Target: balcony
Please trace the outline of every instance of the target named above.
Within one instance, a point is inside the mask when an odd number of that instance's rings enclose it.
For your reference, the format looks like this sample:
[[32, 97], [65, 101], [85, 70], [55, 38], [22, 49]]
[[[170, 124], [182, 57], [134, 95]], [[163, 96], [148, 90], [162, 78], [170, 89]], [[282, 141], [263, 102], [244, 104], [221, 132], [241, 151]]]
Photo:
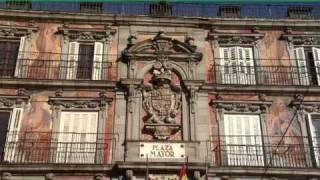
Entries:
[[282, 168], [320, 168], [320, 148], [318, 145], [319, 139], [315, 142], [310, 141], [309, 137], [295, 136], [286, 136], [281, 140], [281, 136], [264, 136], [242, 135], [221, 135], [211, 137], [211, 146], [209, 154], [212, 153], [212, 161], [211, 165], [214, 167], [259, 167]]
[[1, 164], [103, 164], [111, 164], [116, 143], [116, 136], [113, 134], [85, 133], [73, 133], [51, 132], [8, 132], [6, 143], [1, 145]]
[[[232, 85], [255, 86], [263, 85], [270, 86], [299, 86], [303, 87], [314, 86], [320, 86], [320, 72], [317, 71], [320, 67], [310, 66], [296, 66], [295, 63], [296, 60], [277, 60], [255, 59], [255, 65], [238, 65], [235, 63], [231, 63], [227, 65], [222, 65], [216, 64], [212, 66], [212, 80], [214, 84], [221, 85]], [[218, 59], [216, 61], [218, 62], [222, 59]]]
[[[154, 3], [142, 2], [107, 2], [92, 4], [87, 8], [84, 9], [83, 3], [77, 2], [40, 2], [25, 0], [11, 0], [7, 2], [0, 2], [0, 9], [8, 10], [24, 10], [39, 11], [62, 12], [101, 14], [113, 14], [122, 16], [141, 15], [153, 15]], [[301, 19], [301, 13], [305, 14], [305, 11], [299, 11], [300, 16], [292, 16], [292, 7], [304, 9], [312, 6], [312, 10], [308, 11], [308, 17], [316, 19], [319, 19], [320, 15], [320, 3], [293, 3], [292, 5], [288, 4], [231, 4], [232, 6], [236, 6], [242, 11], [236, 14], [239, 16], [232, 16], [239, 18], [257, 18], [280, 19], [287, 19], [292, 18]], [[165, 16], [169, 15], [175, 17], [183, 16], [192, 17], [221, 17], [220, 7], [228, 5], [227, 3], [223, 4], [206, 2], [207, 3], [167, 3], [170, 8], [170, 14], [166, 13]]]
[[[88, 58], [86, 54], [72, 54], [50, 53], [28, 52], [19, 52], [18, 58], [12, 57], [5, 57], [0, 60], [0, 78], [15, 79], [47, 80], [111, 80], [109, 81], [116, 79], [116, 75], [117, 67], [115, 62], [117, 59], [116, 55], [105, 54], [99, 55], [102, 60], [96, 61], [91, 57]], [[75, 60], [68, 57], [75, 57], [79, 57], [79, 59]]]

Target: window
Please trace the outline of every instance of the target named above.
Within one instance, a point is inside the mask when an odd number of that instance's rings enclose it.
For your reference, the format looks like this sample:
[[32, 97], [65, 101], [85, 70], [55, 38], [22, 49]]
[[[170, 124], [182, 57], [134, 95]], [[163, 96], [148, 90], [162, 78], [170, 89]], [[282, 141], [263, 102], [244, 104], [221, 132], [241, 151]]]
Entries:
[[70, 42], [69, 45], [68, 58], [67, 62], [62, 64], [61, 69], [62, 67], [62, 72], [66, 72], [66, 74], [64, 75], [67, 80], [78, 79], [85, 79], [100, 80], [102, 77], [102, 70], [103, 48], [103, 43], [99, 42], [92, 43], [92, 44], [88, 43]]
[[12, 9], [24, 10], [28, 10], [32, 9], [32, 2], [28, 0], [7, 0], [6, 3], [7, 8]]
[[224, 126], [225, 138], [225, 143], [223, 149], [227, 158], [227, 164], [230, 166], [263, 166], [264, 164], [262, 141], [260, 121], [259, 115], [251, 115], [229, 114], [224, 114]]
[[10, 77], [14, 76], [14, 73], [17, 60], [18, 57], [19, 47], [20, 42], [18, 41], [11, 41], [7, 40], [5, 41], [0, 41], [0, 76], [3, 77]]
[[317, 166], [320, 166], [320, 114], [308, 114], [308, 115], [309, 133], [311, 137], [311, 142], [312, 148], [314, 155], [315, 161]]
[[225, 18], [239, 18], [241, 16], [240, 11], [241, 10], [240, 7], [236, 6], [221, 6], [223, 7], [219, 7], [219, 16]]
[[80, 3], [80, 12], [85, 13], [102, 13], [103, 9], [103, 3], [101, 2], [84, 2]]
[[78, 112], [80, 111], [74, 112], [65, 111], [61, 112], [61, 116], [60, 123], [57, 136], [57, 142], [56, 163], [73, 163], [92, 164], [96, 162], [95, 158], [96, 156], [97, 141], [98, 119], [98, 112]]
[[149, 14], [153, 16], [171, 16], [172, 14], [172, 6], [166, 3], [167, 2], [160, 1], [159, 3], [155, 4], [150, 4], [150, 10]]
[[237, 47], [221, 47], [220, 50], [220, 61], [217, 67], [217, 71], [218, 75], [216, 76], [220, 77], [221, 83], [226, 84], [246, 84], [248, 85], [255, 84], [255, 73], [253, 57], [253, 52], [252, 48], [248, 47], [241, 47], [235, 46]]
[[312, 17], [311, 12], [312, 12], [312, 8], [310, 7], [306, 7], [303, 6], [299, 7], [289, 7], [288, 10], [288, 17], [293, 18], [297, 18], [301, 19], [310, 18]]
[[295, 84], [304, 85], [320, 85], [320, 49], [315, 47], [309, 48], [299, 47], [294, 49], [294, 53], [296, 61], [298, 72], [299, 77], [296, 81], [295, 79]]
[[12, 162], [20, 160], [24, 157], [22, 157], [18, 155], [18, 144], [17, 146], [18, 140], [18, 132], [20, 128], [21, 118], [22, 118], [23, 110], [22, 108], [13, 108], [12, 112], [8, 111], [1, 111], [0, 114], [0, 136], [0, 141], [1, 145], [2, 145], [6, 144], [0, 149], [1, 153], [1, 161]]

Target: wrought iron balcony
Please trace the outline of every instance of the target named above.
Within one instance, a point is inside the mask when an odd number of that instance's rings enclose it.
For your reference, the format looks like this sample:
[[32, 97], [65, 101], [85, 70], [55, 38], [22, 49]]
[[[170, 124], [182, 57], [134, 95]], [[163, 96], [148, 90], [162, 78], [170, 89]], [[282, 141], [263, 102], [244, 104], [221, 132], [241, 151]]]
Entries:
[[[0, 62], [0, 78], [30, 79], [43, 80], [114, 80], [116, 76], [117, 67], [115, 62], [117, 58], [117, 55], [103, 54], [100, 55], [101, 59], [97, 61], [85, 54], [72, 54], [50, 53], [28, 52], [19, 52], [19, 55], [15, 57], [13, 56], [7, 56], [1, 57]], [[72, 56], [77, 56], [79, 59], [74, 59], [68, 58]]]
[[[214, 84], [235, 85], [257, 85], [280, 86], [320, 86], [320, 72], [318, 72], [319, 67], [305, 66], [296, 66], [294, 62], [297, 60], [286, 60], [281, 62], [278, 60], [255, 60], [255, 65], [239, 65], [235, 63], [230, 63], [223, 65], [216, 64], [212, 66], [212, 80]], [[220, 62], [222, 60], [217, 58], [216, 62]], [[283, 65], [271, 65], [274, 64], [279, 64], [279, 62]]]
[[[318, 19], [320, 16], [320, 3], [308, 3], [278, 4], [231, 4], [232, 7], [237, 7], [236, 16], [232, 15], [224, 16], [224, 9], [229, 7], [228, 3], [223, 4], [206, 2], [198, 3], [181, 3], [177, 2], [175, 3], [168, 3], [166, 7], [171, 7], [164, 12], [170, 12], [162, 14], [162, 10], [158, 15], [171, 16], [207, 17], [225, 17], [254, 18], [284, 19], [291, 18], [311, 18]], [[99, 14], [112, 14], [129, 16], [132, 15], [154, 15], [154, 9], [156, 4], [148, 2], [103, 2], [98, 3], [90, 2], [77, 1], [69, 2], [40, 2], [28, 0], [12, 0], [4, 2], [0, 2], [0, 9], [13, 10], [51, 11], [58, 12], [69, 12]]]
[[213, 136], [211, 142], [211, 146], [210, 150], [212, 155], [212, 166], [222, 166], [239, 167], [243, 166], [256, 167], [267, 167], [265, 166], [276, 168], [320, 168], [320, 153], [319, 140], [317, 137], [315, 141], [311, 141], [308, 137], [296, 136], [285, 136], [280, 143], [281, 136], [264, 136], [242, 135], [220, 135], [218, 136]]
[[54, 132], [9, 132], [7, 134], [6, 143], [0, 146], [1, 163], [24, 164], [30, 163], [39, 164], [45, 164], [49, 163], [58, 164], [111, 164], [117, 137], [113, 134], [85, 133], [76, 133]]

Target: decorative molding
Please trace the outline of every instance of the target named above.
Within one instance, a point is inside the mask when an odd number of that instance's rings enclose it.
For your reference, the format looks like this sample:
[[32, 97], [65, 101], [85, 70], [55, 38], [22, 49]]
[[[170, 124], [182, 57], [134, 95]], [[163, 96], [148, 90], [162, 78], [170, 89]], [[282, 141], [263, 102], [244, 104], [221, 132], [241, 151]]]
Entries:
[[272, 102], [270, 101], [241, 101], [223, 100], [212, 100], [211, 104], [212, 106], [213, 107], [217, 109], [221, 109], [225, 111], [226, 112], [245, 113], [265, 113], [267, 112], [267, 108], [271, 106]]
[[150, 174], [149, 176], [149, 180], [179, 180], [179, 177], [176, 175], [167, 175], [163, 174], [159, 175]]
[[105, 29], [87, 28], [70, 28], [69, 25], [65, 24], [63, 27], [59, 27], [58, 29], [58, 33], [62, 34], [64, 37], [70, 39], [68, 40], [87, 41], [104, 41], [109, 40], [110, 37], [116, 33], [116, 30], [113, 29], [109, 27], [105, 27]]
[[148, 39], [141, 42], [137, 42], [137, 38], [135, 34], [132, 34], [128, 39], [128, 45], [123, 54], [125, 60], [128, 61], [136, 60], [149, 61], [157, 60], [160, 61], [168, 60], [179, 61], [196, 61], [196, 62], [200, 61], [202, 57], [202, 53], [196, 52], [196, 48], [197, 48], [194, 44], [194, 40], [191, 36], [187, 36], [184, 42], [179, 41], [174, 39], [170, 37], [165, 36], [164, 31], [159, 31], [156, 36], [152, 39]]
[[0, 25], [0, 38], [6, 38], [19, 39], [24, 36], [30, 37], [31, 34], [37, 31], [38, 31], [38, 27], [33, 23], [31, 23], [27, 26], [23, 26], [9, 25], [11, 26]]
[[261, 40], [264, 36], [265, 35], [261, 33], [257, 33], [257, 31], [255, 31], [252, 33], [227, 33], [212, 31], [214, 32], [209, 32], [208, 37], [208, 39], [213, 41], [215, 47], [219, 47], [221, 45], [253, 45], [258, 44], [259, 40]]
[[292, 30], [286, 30], [286, 31], [281, 37], [281, 39], [287, 41], [289, 44], [291, 49], [294, 46], [320, 46], [320, 34], [318, 33], [307, 34], [297, 33], [292, 33]]
[[28, 103], [26, 102], [28, 101], [30, 97], [28, 96], [0, 96], [0, 108], [10, 108], [18, 106], [20, 106], [24, 103]]
[[60, 106], [67, 109], [97, 109], [106, 107], [107, 103], [108, 103], [112, 102], [112, 98], [85, 98], [63, 97], [49, 97], [49, 104], [55, 106]]

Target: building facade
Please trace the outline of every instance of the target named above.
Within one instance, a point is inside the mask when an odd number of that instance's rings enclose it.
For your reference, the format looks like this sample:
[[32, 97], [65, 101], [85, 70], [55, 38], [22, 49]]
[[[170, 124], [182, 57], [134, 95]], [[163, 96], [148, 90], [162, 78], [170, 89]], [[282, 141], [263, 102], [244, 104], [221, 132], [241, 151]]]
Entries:
[[0, 2], [0, 155], [0, 171], [2, 180], [60, 180], [155, 179], [178, 180], [181, 167], [187, 165], [188, 178], [197, 180], [266, 179], [313, 180], [320, 179], [320, 145], [320, 61], [319, 4], [281, 5], [234, 5], [170, 3], [61, 3], [44, 3], [25, 1]]

